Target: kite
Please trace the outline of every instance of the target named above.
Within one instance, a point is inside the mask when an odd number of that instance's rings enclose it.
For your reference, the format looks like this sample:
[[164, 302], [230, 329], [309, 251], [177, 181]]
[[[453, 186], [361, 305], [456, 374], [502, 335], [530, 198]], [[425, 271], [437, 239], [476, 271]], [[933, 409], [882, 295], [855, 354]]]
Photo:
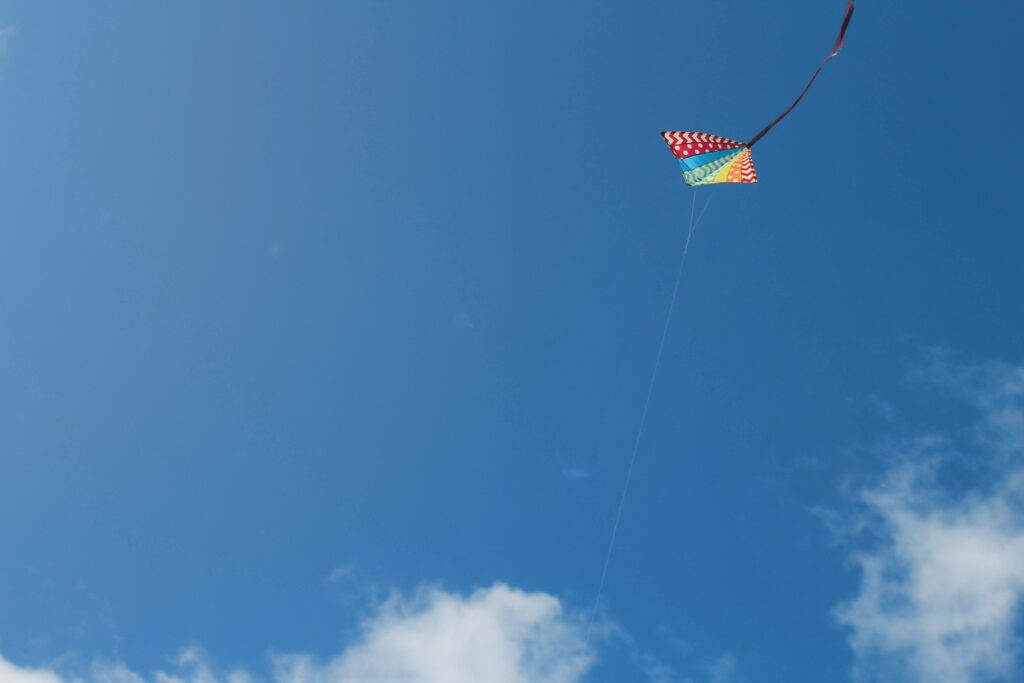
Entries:
[[756, 183], [758, 179], [751, 153], [751, 148], [794, 110], [805, 96], [827, 63], [839, 54], [844, 45], [847, 30], [853, 16], [855, 0], [849, 0], [840, 32], [832, 51], [821, 63], [799, 96], [785, 111], [747, 143], [739, 142], [719, 136], [696, 132], [664, 131], [661, 135], [681, 167], [686, 183], [693, 187], [718, 183]]

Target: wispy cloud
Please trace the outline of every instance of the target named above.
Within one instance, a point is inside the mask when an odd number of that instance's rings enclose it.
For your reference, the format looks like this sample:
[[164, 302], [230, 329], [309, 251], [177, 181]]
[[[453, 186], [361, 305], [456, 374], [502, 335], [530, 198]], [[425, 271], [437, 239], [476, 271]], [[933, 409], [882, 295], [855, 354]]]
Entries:
[[739, 683], [741, 679], [739, 675], [737, 661], [733, 655], [726, 653], [716, 658], [696, 663], [691, 663], [689, 668], [693, 671], [688, 674], [682, 674], [664, 662], [649, 654], [642, 655], [641, 659], [645, 675], [650, 683]]
[[470, 314], [465, 312], [459, 312], [453, 318], [453, 324], [454, 328], [460, 331], [470, 331], [476, 329], [476, 322]]
[[356, 562], [348, 562], [332, 569], [326, 577], [325, 581], [332, 595], [342, 603], [351, 606], [367, 601], [378, 602], [381, 596], [387, 594], [375, 582], [367, 580], [358, 569]]
[[[465, 595], [435, 589], [423, 590], [412, 596], [393, 595], [363, 624], [360, 637], [337, 656], [323, 661], [307, 653], [272, 656], [271, 683], [531, 683], [580, 683], [596, 658], [591, 645], [585, 641], [583, 620], [565, 610], [558, 599], [545, 593], [529, 593], [500, 584]], [[119, 663], [98, 663], [85, 675], [21, 668], [0, 658], [0, 683], [250, 683], [256, 678], [246, 671], [215, 672], [197, 649], [182, 652], [175, 670], [141, 674]]]
[[907, 455], [878, 483], [861, 490], [858, 525], [867, 532], [852, 558], [863, 574], [858, 595], [837, 610], [838, 619], [851, 630], [850, 641], [857, 659], [856, 676], [862, 680], [909, 681], [916, 683], [977, 683], [1008, 679], [1018, 673], [1019, 640], [1014, 631], [1024, 595], [1024, 465], [1020, 462], [1024, 440], [1024, 367], [1000, 363], [966, 364], [952, 362], [948, 354], [932, 353], [916, 373], [918, 379], [970, 403], [976, 412], [970, 447], [975, 464], [981, 458], [987, 469], [978, 479], [989, 482], [967, 491], [948, 484], [949, 457], [939, 452], [951, 450], [956, 439], [933, 435], [915, 443], [902, 444]]
[[976, 441], [984, 447], [1004, 465], [1013, 460], [1020, 461], [1024, 451], [1024, 366], [995, 361], [968, 363], [955, 361], [950, 352], [932, 349], [926, 356], [926, 362], [920, 365], [913, 374], [917, 379], [945, 392], [950, 396], [966, 401], [976, 409], [979, 418], [973, 431]]
[[593, 470], [589, 468], [581, 466], [571, 466], [563, 469], [562, 474], [565, 479], [572, 481], [576, 481], [588, 479], [594, 476]]
[[10, 43], [17, 33], [16, 27], [12, 26], [0, 26], [0, 56], [6, 55]]
[[351, 581], [355, 571], [352, 564], [344, 564], [336, 567], [330, 571], [327, 577], [327, 581], [333, 584], [344, 583]]

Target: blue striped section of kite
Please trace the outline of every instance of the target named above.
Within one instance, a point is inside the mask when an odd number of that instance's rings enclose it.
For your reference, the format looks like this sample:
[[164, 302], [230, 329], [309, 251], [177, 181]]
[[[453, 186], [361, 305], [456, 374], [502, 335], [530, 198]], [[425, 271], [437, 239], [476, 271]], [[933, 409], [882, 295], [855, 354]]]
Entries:
[[683, 172], [693, 170], [718, 159], [729, 156], [736, 156], [743, 152], [746, 148], [740, 147], [701, 154], [685, 158], [679, 158], [678, 160]]

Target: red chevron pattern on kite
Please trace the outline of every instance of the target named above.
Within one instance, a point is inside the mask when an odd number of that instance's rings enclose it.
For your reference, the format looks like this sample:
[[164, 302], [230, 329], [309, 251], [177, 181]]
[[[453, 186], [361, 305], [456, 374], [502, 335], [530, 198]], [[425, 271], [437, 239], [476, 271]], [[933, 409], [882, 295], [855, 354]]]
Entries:
[[664, 131], [661, 135], [672, 151], [673, 155], [677, 158], [684, 158], [705, 153], [743, 147], [743, 143], [719, 136], [702, 133], [675, 131]]
[[731, 147], [743, 146], [743, 143], [719, 136], [710, 134], [695, 132], [669, 131], [663, 131], [662, 135], [668, 145], [674, 145], [696, 143], [720, 143], [725, 144]]

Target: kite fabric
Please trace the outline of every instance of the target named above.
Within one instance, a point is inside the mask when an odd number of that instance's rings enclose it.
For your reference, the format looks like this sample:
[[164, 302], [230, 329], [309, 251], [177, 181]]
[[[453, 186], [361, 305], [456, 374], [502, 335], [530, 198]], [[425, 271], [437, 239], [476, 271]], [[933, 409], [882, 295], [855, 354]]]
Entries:
[[680, 166], [687, 184], [694, 187], [718, 183], [756, 183], [758, 179], [750, 149], [793, 111], [806, 95], [827, 63], [840, 53], [844, 46], [846, 33], [854, 13], [855, 0], [849, 0], [839, 35], [831, 51], [820, 64], [803, 90], [793, 103], [771, 123], [759, 132], [750, 142], [742, 143], [718, 136], [697, 132], [665, 131], [661, 134]]
[[683, 171], [685, 181], [691, 186], [698, 186], [724, 182], [735, 183], [757, 183], [757, 176], [753, 163], [749, 145], [718, 136], [694, 132], [675, 132], [667, 131], [662, 133], [663, 138], [669, 146]]

